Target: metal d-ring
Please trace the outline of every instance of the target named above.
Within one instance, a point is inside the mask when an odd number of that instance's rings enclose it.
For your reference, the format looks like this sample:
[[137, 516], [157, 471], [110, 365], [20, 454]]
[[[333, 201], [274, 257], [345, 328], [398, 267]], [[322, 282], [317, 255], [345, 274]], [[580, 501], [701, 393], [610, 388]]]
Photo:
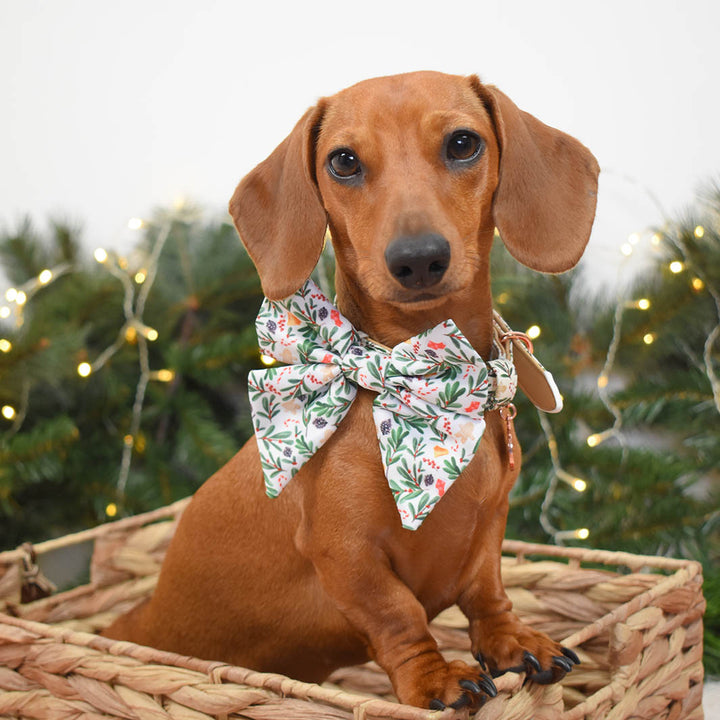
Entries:
[[531, 340], [527, 334], [520, 332], [514, 331], [510, 331], [503, 334], [500, 341], [504, 343], [507, 339], [514, 340], [518, 340], [523, 343], [526, 347], [530, 354], [534, 354], [534, 349], [533, 344]]

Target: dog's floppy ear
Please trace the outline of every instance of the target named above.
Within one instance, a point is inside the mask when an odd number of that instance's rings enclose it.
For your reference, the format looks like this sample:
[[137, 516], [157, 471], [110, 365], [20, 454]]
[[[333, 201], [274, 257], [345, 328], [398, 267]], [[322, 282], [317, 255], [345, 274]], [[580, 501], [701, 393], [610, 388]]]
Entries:
[[229, 204], [229, 210], [236, 228], [258, 271], [265, 295], [271, 299], [283, 299], [296, 291], [311, 274], [321, 254], [326, 224], [326, 213], [321, 201], [315, 178], [315, 141], [322, 113], [321, 105], [307, 111], [286, 139], [261, 163], [240, 181]]
[[475, 75], [469, 81], [493, 117], [500, 149], [499, 180], [494, 199], [493, 211], [495, 223], [508, 250], [518, 261], [535, 270], [554, 273], [568, 270], [578, 262], [588, 241], [595, 213], [597, 194], [598, 163], [590, 151], [576, 139], [544, 124], [531, 115], [521, 110], [503, 93], [495, 87], [483, 85]]

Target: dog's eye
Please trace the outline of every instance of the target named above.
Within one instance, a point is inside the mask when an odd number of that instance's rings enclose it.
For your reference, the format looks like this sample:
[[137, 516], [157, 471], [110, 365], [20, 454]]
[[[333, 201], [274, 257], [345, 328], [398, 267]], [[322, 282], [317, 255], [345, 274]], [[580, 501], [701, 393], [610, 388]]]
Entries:
[[349, 149], [345, 148], [334, 151], [328, 158], [328, 166], [332, 174], [336, 177], [342, 179], [347, 179], [359, 174], [361, 170], [361, 164], [359, 159], [355, 153]]
[[476, 159], [482, 152], [484, 148], [484, 141], [479, 136], [472, 132], [464, 130], [460, 130], [453, 133], [448, 139], [446, 148], [447, 158], [451, 161], [456, 161], [467, 162]]

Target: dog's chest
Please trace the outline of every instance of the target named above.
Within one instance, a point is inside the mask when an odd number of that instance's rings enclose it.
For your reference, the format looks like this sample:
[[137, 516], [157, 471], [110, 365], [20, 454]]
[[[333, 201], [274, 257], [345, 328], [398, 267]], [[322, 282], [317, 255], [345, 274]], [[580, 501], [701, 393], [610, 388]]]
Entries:
[[[500, 548], [492, 546], [485, 538], [497, 528], [500, 516], [498, 510], [507, 496], [508, 486], [500, 458], [494, 448], [497, 433], [491, 430], [472, 463], [456, 482], [418, 530], [395, 533], [386, 551], [397, 574], [412, 590], [431, 615], [455, 601], [482, 562], [484, 553], [498, 553]], [[504, 532], [504, 515], [502, 522]]]

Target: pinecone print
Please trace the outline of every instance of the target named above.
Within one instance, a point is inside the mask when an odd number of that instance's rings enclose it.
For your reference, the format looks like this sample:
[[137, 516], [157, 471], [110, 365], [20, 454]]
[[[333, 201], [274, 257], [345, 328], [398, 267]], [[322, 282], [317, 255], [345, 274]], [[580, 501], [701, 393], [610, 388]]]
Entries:
[[315, 418], [317, 419], [313, 420], [313, 425], [319, 429], [321, 429], [327, 426], [327, 421], [323, 418]]
[[385, 419], [387, 420], [382, 421], [380, 425], [380, 431], [383, 436], [390, 434], [392, 424], [390, 419]]
[[328, 316], [328, 312], [327, 308], [323, 306], [319, 309], [318, 316], [321, 321], [324, 321]]
[[266, 323], [266, 327], [270, 333], [275, 333], [277, 326], [276, 322], [272, 320], [268, 320]]
[[434, 478], [432, 474], [426, 474], [423, 479], [425, 486], [432, 486], [434, 483]]

